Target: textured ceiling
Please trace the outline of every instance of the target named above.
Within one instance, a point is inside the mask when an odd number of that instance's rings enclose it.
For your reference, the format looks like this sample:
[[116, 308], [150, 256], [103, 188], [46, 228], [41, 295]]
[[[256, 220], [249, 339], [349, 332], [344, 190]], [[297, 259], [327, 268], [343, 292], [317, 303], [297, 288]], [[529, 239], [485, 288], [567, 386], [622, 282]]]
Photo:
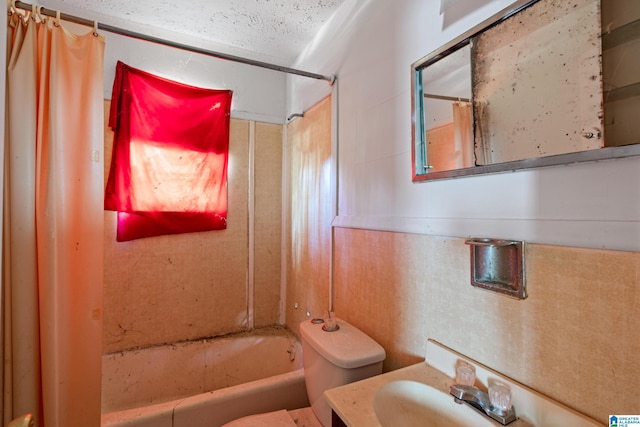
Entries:
[[194, 40], [201, 41], [200, 48], [210, 44], [229, 47], [233, 55], [239, 50], [248, 52], [253, 59], [268, 60], [277, 64], [289, 66], [344, 0], [134, 0], [40, 0], [41, 4], [48, 9], [58, 9], [63, 12], [134, 31], [146, 29], [158, 37], [168, 37], [181, 43], [192, 44]]

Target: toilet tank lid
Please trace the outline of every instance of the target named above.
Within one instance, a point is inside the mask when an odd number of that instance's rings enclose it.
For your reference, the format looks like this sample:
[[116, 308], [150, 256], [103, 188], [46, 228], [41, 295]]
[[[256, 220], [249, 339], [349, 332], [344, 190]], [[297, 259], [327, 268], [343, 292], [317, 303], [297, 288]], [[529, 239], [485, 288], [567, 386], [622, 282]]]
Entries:
[[303, 340], [306, 340], [308, 344], [322, 356], [335, 365], [347, 369], [356, 368], [379, 362], [384, 360], [386, 355], [384, 348], [367, 335], [355, 327], [340, 319], [335, 319], [340, 328], [332, 332], [327, 332], [322, 329], [323, 324], [314, 324], [310, 320], [304, 321], [300, 324], [300, 332]]

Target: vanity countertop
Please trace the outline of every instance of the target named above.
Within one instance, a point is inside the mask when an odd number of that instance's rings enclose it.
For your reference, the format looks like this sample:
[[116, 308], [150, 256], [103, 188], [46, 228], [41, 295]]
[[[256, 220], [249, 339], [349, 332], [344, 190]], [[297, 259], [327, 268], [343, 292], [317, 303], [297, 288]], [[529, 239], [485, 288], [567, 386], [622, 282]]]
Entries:
[[[440, 390], [448, 394], [450, 386], [455, 382], [442, 372], [425, 362], [422, 362], [349, 384], [324, 391], [324, 396], [332, 409], [348, 427], [382, 427], [374, 411], [373, 402], [374, 396], [378, 389], [384, 385], [393, 381], [408, 380], [424, 383]], [[509, 424], [510, 427], [530, 427], [529, 422], [519, 419]], [[501, 426], [498, 422], [494, 422], [496, 426]]]
[[453, 381], [443, 373], [424, 362], [416, 364], [356, 382], [324, 391], [324, 396], [333, 410], [344, 422], [349, 427], [381, 427], [374, 410], [373, 403], [374, 395], [379, 388], [390, 382], [400, 380], [411, 380], [425, 383], [433, 386], [448, 393], [449, 387]]
[[[378, 390], [386, 384], [396, 381], [408, 380], [426, 384], [449, 395], [450, 386], [454, 384], [455, 368], [459, 362], [474, 366], [476, 375], [476, 382], [483, 388], [495, 381], [506, 385], [510, 388], [512, 400], [518, 419], [509, 424], [509, 427], [554, 426], [570, 427], [603, 426], [599, 422], [575, 411], [497, 372], [429, 338], [427, 342], [425, 361], [403, 368], [325, 391], [324, 396], [328, 404], [347, 427], [382, 427], [374, 410], [374, 398]], [[502, 425], [486, 416], [488, 421], [496, 426]]]

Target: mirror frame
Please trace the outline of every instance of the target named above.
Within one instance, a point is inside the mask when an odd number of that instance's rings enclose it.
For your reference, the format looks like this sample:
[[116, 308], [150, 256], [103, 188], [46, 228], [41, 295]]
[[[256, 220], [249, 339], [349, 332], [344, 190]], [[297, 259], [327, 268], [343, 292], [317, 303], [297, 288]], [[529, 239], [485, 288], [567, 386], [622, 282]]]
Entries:
[[[640, 144], [609, 147], [577, 152], [485, 165], [435, 172], [418, 173], [418, 167], [424, 168], [422, 165], [418, 166], [418, 162], [426, 158], [426, 135], [424, 119], [422, 80], [421, 72], [423, 68], [438, 61], [471, 42], [474, 37], [539, 1], [540, 0], [519, 0], [492, 16], [426, 56], [411, 64], [411, 86], [412, 148], [411, 152], [412, 170], [412, 181], [417, 182], [477, 175], [497, 173], [585, 162], [640, 156]], [[417, 129], [422, 131], [417, 136]]]

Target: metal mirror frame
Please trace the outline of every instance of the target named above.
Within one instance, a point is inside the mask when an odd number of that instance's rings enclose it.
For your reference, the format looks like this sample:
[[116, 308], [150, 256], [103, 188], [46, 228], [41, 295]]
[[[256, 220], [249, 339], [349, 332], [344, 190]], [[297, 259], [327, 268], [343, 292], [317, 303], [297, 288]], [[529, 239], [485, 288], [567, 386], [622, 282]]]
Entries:
[[[444, 58], [455, 51], [470, 43], [474, 37], [516, 14], [540, 0], [519, 0], [441, 47], [415, 62], [411, 65], [412, 123], [412, 181], [416, 182], [504, 172], [603, 160], [640, 156], [640, 144], [599, 148], [590, 150], [528, 159], [442, 171], [418, 173], [418, 168], [425, 167], [416, 163], [426, 157], [426, 139], [424, 117], [422, 82], [421, 73], [422, 69]], [[422, 158], [418, 154], [417, 150], [425, 150]]]

